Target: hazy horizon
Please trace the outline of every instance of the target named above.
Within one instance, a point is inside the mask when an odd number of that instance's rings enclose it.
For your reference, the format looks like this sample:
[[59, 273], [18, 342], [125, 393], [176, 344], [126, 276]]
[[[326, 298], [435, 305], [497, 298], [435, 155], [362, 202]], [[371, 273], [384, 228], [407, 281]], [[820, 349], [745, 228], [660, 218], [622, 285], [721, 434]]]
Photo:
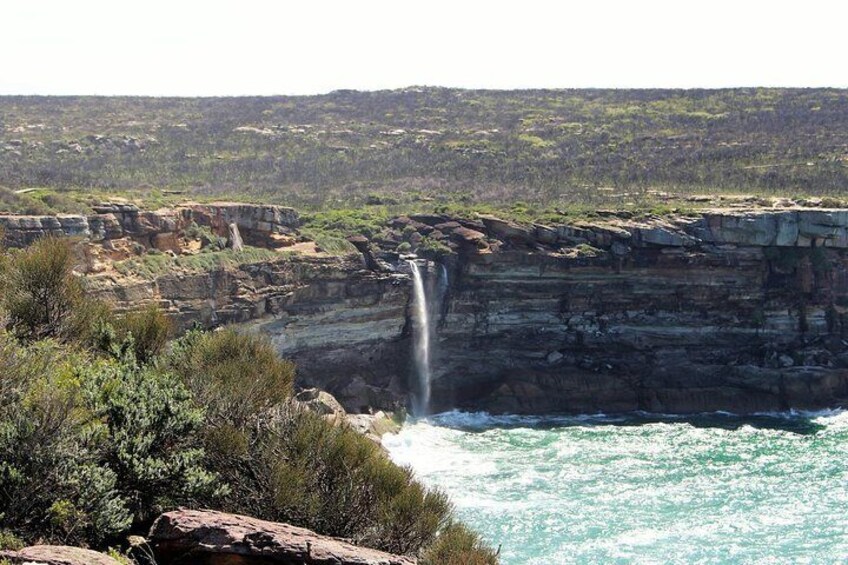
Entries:
[[0, 98], [30, 97], [41, 98], [158, 98], [166, 99], [241, 98], [311, 97], [328, 96], [338, 92], [375, 93], [413, 91], [419, 89], [441, 89], [474, 92], [495, 92], [514, 93], [540, 91], [560, 92], [577, 91], [585, 92], [590, 91], [676, 91], [680, 92], [750, 90], [768, 89], [781, 90], [848, 90], [848, 87], [760, 86], [696, 87], [571, 87], [478, 88], [445, 86], [441, 85], [412, 85], [398, 88], [370, 89], [339, 88], [324, 92], [301, 94], [272, 93], [268, 94], [201, 94], [195, 95], [119, 94], [87, 94], [83, 93], [37, 94], [0, 93]]
[[805, 3], [803, 10], [788, 4], [763, 8], [726, 0], [703, 6], [661, 0], [573, 2], [565, 6], [530, 0], [517, 5], [439, 0], [414, 5], [375, 0], [352, 3], [324, 1], [281, 4], [250, 0], [241, 2], [211, 1], [199, 6], [157, 0], [134, 6], [99, 0], [70, 3], [55, 0], [10, 3], [0, 8], [5, 30], [0, 39], [0, 95], [108, 95], [185, 97], [317, 95], [339, 90], [382, 91], [425, 85], [476, 90], [605, 89], [704, 89], [770, 87], [801, 88], [848, 88], [848, 70], [841, 60], [844, 51], [841, 26], [848, 8], [817, 0]]

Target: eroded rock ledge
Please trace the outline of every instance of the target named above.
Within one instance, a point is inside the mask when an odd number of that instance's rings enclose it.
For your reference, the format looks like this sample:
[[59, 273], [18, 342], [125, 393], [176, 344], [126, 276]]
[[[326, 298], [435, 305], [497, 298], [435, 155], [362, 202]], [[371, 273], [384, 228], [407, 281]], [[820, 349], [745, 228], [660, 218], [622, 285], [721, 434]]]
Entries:
[[211, 565], [226, 565], [237, 563], [248, 565], [293, 564], [304, 565], [414, 565], [416, 560], [354, 545], [346, 541], [317, 534], [309, 530], [282, 523], [269, 522], [249, 517], [205, 510], [178, 510], [161, 515], [153, 525], [149, 537], [159, 563], [163, 565], [198, 564]]
[[[320, 387], [334, 394], [349, 412], [405, 405], [412, 383], [409, 274], [401, 251], [428, 254], [448, 268], [449, 289], [435, 317], [438, 327], [433, 354], [433, 409], [455, 408], [523, 413], [621, 411], [696, 412], [718, 410], [745, 412], [830, 408], [848, 405], [848, 210], [789, 207], [745, 209], [711, 209], [689, 215], [643, 216], [608, 211], [595, 220], [548, 225], [524, 225], [489, 216], [458, 218], [435, 214], [393, 218], [373, 241], [357, 239], [360, 256], [335, 257], [325, 253], [285, 253], [276, 258], [197, 272], [167, 272], [148, 280], [107, 271], [90, 275], [90, 291], [123, 305], [159, 303], [183, 326], [234, 323], [269, 334], [281, 353], [296, 360], [300, 385]], [[189, 205], [174, 211], [148, 212], [109, 210], [123, 230], [97, 231], [88, 217], [89, 238], [99, 246], [101, 232], [151, 242], [179, 239], [187, 222], [201, 223], [220, 234], [233, 222], [253, 243], [272, 248], [297, 240], [297, 214], [289, 209], [235, 205]], [[21, 217], [0, 217], [8, 241], [26, 241], [32, 232]], [[428, 276], [433, 282], [442, 269], [431, 262]]]

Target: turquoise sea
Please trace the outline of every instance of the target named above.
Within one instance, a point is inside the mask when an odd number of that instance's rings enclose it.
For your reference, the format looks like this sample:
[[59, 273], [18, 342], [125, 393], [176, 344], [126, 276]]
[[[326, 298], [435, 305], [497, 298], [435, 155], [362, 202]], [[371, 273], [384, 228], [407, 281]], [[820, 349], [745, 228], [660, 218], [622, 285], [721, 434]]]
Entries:
[[524, 417], [450, 412], [407, 423], [398, 434], [384, 436], [383, 443], [397, 463], [410, 465], [425, 483], [448, 491], [461, 517], [501, 551], [503, 565], [582, 563], [848, 563], [848, 412], [798, 413], [744, 417], [721, 414], [679, 417], [645, 415], [562, 417]]

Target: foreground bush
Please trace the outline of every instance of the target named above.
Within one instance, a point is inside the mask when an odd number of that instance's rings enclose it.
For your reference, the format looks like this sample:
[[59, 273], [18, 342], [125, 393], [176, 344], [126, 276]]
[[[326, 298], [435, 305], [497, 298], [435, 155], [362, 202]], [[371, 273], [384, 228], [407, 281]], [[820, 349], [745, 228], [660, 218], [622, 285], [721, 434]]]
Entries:
[[435, 542], [425, 553], [421, 561], [421, 565], [496, 565], [498, 561], [497, 553], [480, 540], [479, 536], [461, 523], [452, 523], [444, 529]]
[[57, 337], [65, 333], [74, 314], [74, 309], [83, 299], [82, 287], [78, 278], [73, 275], [74, 256], [71, 244], [66, 240], [49, 237], [39, 240], [25, 250], [10, 255], [5, 271], [6, 285], [4, 296], [4, 305], [9, 317], [8, 325], [17, 334], [28, 339]]
[[446, 497], [438, 491], [427, 491], [408, 471], [392, 464], [372, 441], [345, 426], [336, 426], [317, 415], [297, 407], [290, 400], [294, 366], [280, 359], [267, 339], [260, 336], [240, 334], [228, 329], [212, 333], [192, 332], [176, 343], [166, 365], [179, 374], [207, 413], [204, 441], [207, 464], [229, 487], [229, 494], [220, 500], [223, 510], [304, 526], [322, 534], [353, 539], [362, 544], [396, 553], [415, 553], [434, 538], [450, 517], [451, 509]]
[[201, 466], [203, 452], [195, 447], [197, 431], [203, 420], [203, 413], [193, 404], [186, 388], [174, 377], [151, 368], [140, 368], [130, 361], [120, 362], [91, 359], [88, 355], [74, 352], [54, 342], [39, 342], [23, 348], [6, 335], [0, 335], [0, 361], [6, 369], [0, 373], [0, 509], [0, 529], [9, 529], [27, 540], [97, 546], [137, 524], [143, 529], [163, 509], [207, 499], [217, 493], [216, 477]]
[[189, 392], [175, 376], [152, 367], [138, 367], [130, 362], [105, 364], [82, 376], [86, 398], [93, 418], [103, 425], [106, 439], [100, 447], [100, 459], [116, 476], [118, 490], [135, 523], [148, 524], [165, 510], [183, 504], [190, 504], [213, 497], [218, 493], [216, 476], [203, 467], [204, 454], [197, 439], [204, 421], [204, 413], [193, 401]]
[[0, 544], [53, 543], [101, 547], [123, 540], [127, 533], [145, 533], [156, 515], [179, 506], [201, 506], [287, 522], [395, 553], [433, 556], [428, 563], [494, 563], [494, 557], [471, 532], [452, 524], [452, 508], [443, 492], [425, 489], [407, 470], [394, 465], [371, 440], [344, 425], [335, 425], [291, 400], [294, 366], [278, 357], [271, 343], [261, 336], [240, 334], [231, 329], [214, 332], [191, 331], [165, 351], [171, 325], [161, 311], [150, 308], [115, 318], [105, 304], [86, 298], [80, 281], [72, 272], [73, 255], [67, 242], [46, 238], [26, 250], [0, 256], [6, 276], [0, 303], [7, 308], [8, 332], [0, 330], [0, 510]]
[[101, 427], [92, 419], [74, 375], [75, 366], [84, 366], [84, 360], [67, 354], [55, 343], [45, 342], [24, 348], [16, 344], [8, 335], [0, 334], [0, 361], [5, 369], [0, 374], [0, 514], [0, 529], [7, 529], [30, 541], [43, 539], [60, 543], [97, 544], [127, 528], [131, 522], [131, 516], [117, 490], [117, 475], [99, 461], [99, 446], [106, 438]]
[[438, 491], [428, 491], [414, 479], [409, 471], [392, 464], [371, 440], [345, 426], [335, 426], [320, 416], [291, 404], [286, 404], [262, 416], [255, 426], [240, 429], [234, 427], [220, 428], [207, 445], [207, 452], [215, 469], [231, 487], [231, 496], [224, 500], [225, 511], [250, 514], [266, 520], [289, 522], [312, 529], [322, 534], [353, 539], [357, 543], [395, 553], [414, 553], [430, 542], [450, 518], [451, 508], [446, 496]]
[[167, 364], [180, 377], [193, 394], [197, 402], [206, 408], [208, 420], [212, 426], [228, 425], [243, 426], [258, 414], [280, 403], [291, 396], [294, 374], [293, 364], [280, 358], [267, 338], [253, 334], [240, 334], [230, 328], [214, 332], [192, 331], [176, 342]]
[[170, 320], [161, 309], [153, 305], [126, 313], [117, 319], [115, 326], [115, 336], [120, 342], [131, 343], [131, 349], [136, 359], [141, 363], [145, 363], [151, 360], [163, 350], [173, 330], [173, 326]]

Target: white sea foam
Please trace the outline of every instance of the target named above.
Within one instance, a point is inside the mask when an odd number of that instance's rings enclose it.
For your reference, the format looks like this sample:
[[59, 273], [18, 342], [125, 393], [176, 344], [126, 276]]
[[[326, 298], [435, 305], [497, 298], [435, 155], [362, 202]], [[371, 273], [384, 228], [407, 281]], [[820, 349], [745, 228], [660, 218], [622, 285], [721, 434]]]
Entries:
[[728, 414], [703, 414], [690, 417], [649, 414], [540, 417], [451, 412], [411, 421], [397, 434], [384, 436], [384, 444], [396, 461], [410, 465], [427, 484], [441, 487], [450, 494], [462, 518], [481, 531], [495, 545], [502, 544], [503, 564], [635, 561], [642, 563], [691, 562], [838, 562], [848, 554], [848, 519], [844, 510], [848, 502], [848, 411], [791, 412], [742, 418]]

